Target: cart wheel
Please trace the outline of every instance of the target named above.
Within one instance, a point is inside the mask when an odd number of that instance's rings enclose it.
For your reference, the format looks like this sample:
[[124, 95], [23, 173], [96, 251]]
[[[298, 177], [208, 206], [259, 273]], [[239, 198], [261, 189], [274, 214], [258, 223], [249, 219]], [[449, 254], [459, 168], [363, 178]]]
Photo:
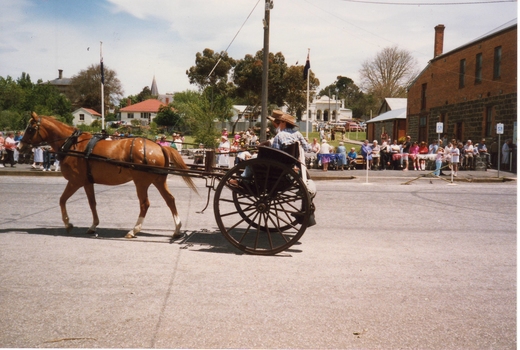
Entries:
[[[214, 211], [216, 221], [224, 237], [236, 247], [248, 253], [262, 255], [270, 255], [278, 253], [288, 248], [297, 242], [303, 234], [308, 226], [311, 213], [311, 200], [306, 187], [298, 174], [291, 168], [279, 162], [268, 159], [254, 159], [249, 161], [242, 162], [233, 168], [223, 177], [218, 186], [214, 198]], [[247, 165], [251, 173], [251, 177], [245, 178], [241, 177]], [[239, 182], [239, 188], [230, 184], [230, 180], [235, 180]]]

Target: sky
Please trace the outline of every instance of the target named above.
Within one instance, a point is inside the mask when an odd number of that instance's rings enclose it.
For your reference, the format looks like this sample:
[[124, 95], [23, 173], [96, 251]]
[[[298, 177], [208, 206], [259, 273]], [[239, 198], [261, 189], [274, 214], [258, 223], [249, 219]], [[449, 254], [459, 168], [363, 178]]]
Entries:
[[[196, 85], [190, 85], [186, 72], [195, 62], [195, 55], [207, 47], [219, 53], [228, 49], [228, 55], [237, 60], [262, 49], [264, 40], [263, 23], [266, 0], [0, 0], [0, 76], [18, 78], [25, 71], [35, 83], [39, 78], [45, 81], [56, 79], [60, 68], [64, 76], [70, 78], [100, 61], [101, 41], [104, 66], [115, 71], [122, 84], [125, 96], [138, 94], [146, 86], [150, 87], [154, 75], [160, 94], [196, 89]], [[310, 48], [311, 69], [319, 80], [321, 88], [334, 83], [338, 75], [347, 76], [360, 86], [359, 71], [363, 62], [372, 59], [385, 48], [394, 46], [409, 51], [417, 61], [420, 71], [433, 57], [434, 27], [439, 24], [445, 24], [444, 53], [452, 50], [483, 35], [518, 16], [517, 2], [478, 3], [486, 0], [368, 0], [361, 2], [354, 0], [273, 0], [274, 8], [270, 11], [269, 52], [284, 54], [287, 65], [304, 65]]]

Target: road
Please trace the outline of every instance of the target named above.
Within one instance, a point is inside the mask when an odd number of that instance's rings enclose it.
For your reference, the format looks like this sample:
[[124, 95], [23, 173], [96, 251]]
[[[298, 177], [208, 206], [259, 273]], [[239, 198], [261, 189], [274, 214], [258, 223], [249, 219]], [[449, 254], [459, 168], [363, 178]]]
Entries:
[[115, 187], [97, 186], [96, 190], [101, 222], [97, 238], [84, 235], [91, 222], [90, 211], [83, 190], [78, 191], [68, 202], [69, 217], [76, 227], [69, 235], [63, 230], [58, 200], [65, 185], [63, 178], [1, 176], [0, 185], [3, 193], [0, 205], [0, 347], [149, 348], [329, 348], [360, 349], [516, 349], [517, 181], [500, 183], [458, 183], [453, 186], [441, 180], [422, 179], [402, 186], [402, 179], [388, 179], [365, 184], [363, 179], [318, 181], [316, 226], [309, 228], [298, 244], [282, 254], [270, 257], [246, 255], [235, 249], [218, 233], [211, 206], [202, 214], [197, 214], [205, 205], [204, 181], [196, 179], [201, 196], [189, 191], [178, 177], [170, 176], [168, 183], [177, 200], [185, 238], [177, 243], [170, 240], [173, 224], [169, 211], [155, 189], [150, 189], [151, 205], [140, 236], [132, 241], [122, 238], [137, 219], [138, 207], [133, 183]]

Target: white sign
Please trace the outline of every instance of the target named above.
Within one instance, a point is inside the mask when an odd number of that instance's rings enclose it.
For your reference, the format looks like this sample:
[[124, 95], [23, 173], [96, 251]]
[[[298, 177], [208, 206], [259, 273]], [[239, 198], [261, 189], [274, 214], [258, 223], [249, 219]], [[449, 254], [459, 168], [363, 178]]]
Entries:
[[443, 133], [443, 123], [441, 122], [437, 122], [436, 125], [436, 133], [438, 134]]
[[496, 126], [496, 133], [500, 135], [503, 134], [504, 134], [504, 124], [502, 123], [498, 123]]

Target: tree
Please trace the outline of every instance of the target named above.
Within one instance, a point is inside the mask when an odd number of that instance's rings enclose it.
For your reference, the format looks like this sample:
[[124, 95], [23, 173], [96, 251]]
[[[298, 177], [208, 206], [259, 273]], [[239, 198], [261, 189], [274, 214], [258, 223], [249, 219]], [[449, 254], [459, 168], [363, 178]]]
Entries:
[[155, 123], [160, 126], [164, 126], [173, 128], [175, 130], [179, 130], [183, 123], [182, 116], [176, 111], [174, 109], [171, 105], [164, 105], [160, 107], [158, 112], [154, 120]]
[[[285, 103], [287, 106], [287, 112], [292, 115], [294, 115], [300, 120], [303, 113], [307, 107], [307, 80], [302, 79], [304, 66], [290, 66], [286, 71], [283, 79], [287, 88], [287, 93], [285, 99]], [[320, 83], [311, 70], [309, 78], [309, 98], [311, 102], [314, 98], [315, 92]]]
[[196, 55], [195, 66], [190, 67], [186, 72], [187, 75], [191, 84], [195, 84], [202, 90], [209, 86], [217, 88], [219, 93], [227, 90], [229, 74], [231, 70], [237, 62], [225, 52], [216, 53], [207, 47], [202, 53], [198, 52]]
[[148, 86], [145, 86], [139, 94], [135, 95], [130, 95], [125, 98], [121, 99], [119, 102], [119, 107], [122, 108], [126, 107], [129, 99], [133, 105], [134, 104], [153, 98], [157, 98], [159, 96], [154, 96]]
[[319, 96], [330, 95], [336, 95], [338, 100], [343, 100], [345, 103], [345, 107], [351, 109], [353, 117], [359, 119], [370, 114], [370, 109], [374, 108], [372, 105], [373, 99], [370, 95], [364, 94], [351, 78], [343, 76], [338, 76], [336, 81], [323, 89], [319, 92]]
[[181, 115], [187, 125], [191, 130], [195, 138], [195, 142], [202, 143], [208, 147], [215, 147], [219, 134], [215, 127], [214, 122], [220, 120], [228, 120], [231, 116], [231, 100], [223, 95], [210, 96], [210, 91], [193, 91], [187, 90], [174, 95], [174, 99], [173, 106]]
[[[100, 64], [90, 66], [85, 70], [80, 71], [77, 75], [73, 76], [71, 80], [71, 90], [69, 99], [75, 107], [86, 107], [101, 112], [101, 77]], [[116, 72], [110, 69], [105, 64], [104, 69], [104, 97], [105, 109], [110, 109], [115, 107], [119, 99], [123, 98], [123, 91], [121, 83], [117, 77]]]
[[[263, 50], [259, 50], [254, 57], [248, 54], [241, 60], [237, 61], [234, 71], [233, 81], [237, 87], [236, 91], [237, 97], [243, 98], [247, 99], [249, 105], [258, 107], [261, 103], [262, 77], [263, 59]], [[273, 104], [283, 107], [288, 90], [288, 86], [284, 80], [284, 76], [287, 70], [287, 66], [283, 53], [279, 52], [275, 54], [269, 53], [268, 95], [268, 104]]]
[[366, 92], [373, 95], [379, 104], [387, 97], [406, 97], [406, 88], [418, 74], [418, 64], [409, 51], [398, 49], [398, 47], [388, 47], [379, 52], [374, 59], [364, 61], [360, 70], [361, 86]]

